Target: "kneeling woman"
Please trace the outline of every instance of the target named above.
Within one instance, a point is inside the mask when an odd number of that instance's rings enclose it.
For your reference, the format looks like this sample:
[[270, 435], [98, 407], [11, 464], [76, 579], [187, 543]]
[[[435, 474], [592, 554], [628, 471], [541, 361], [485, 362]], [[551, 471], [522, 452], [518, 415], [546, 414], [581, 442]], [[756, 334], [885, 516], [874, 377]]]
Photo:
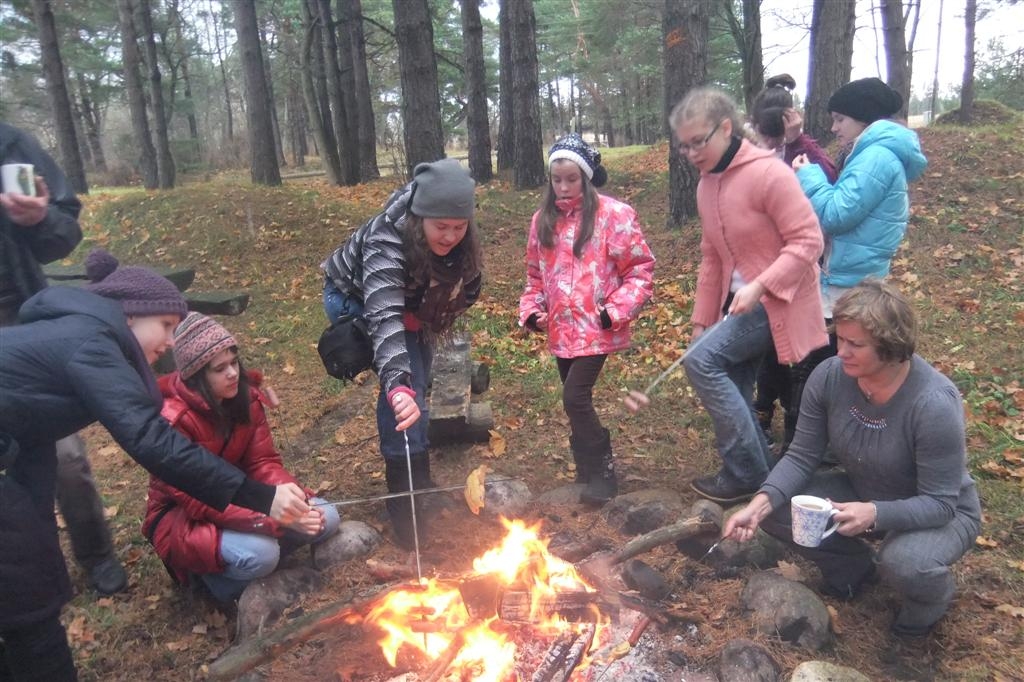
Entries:
[[[967, 470], [963, 409], [957, 387], [914, 352], [918, 327], [908, 301], [892, 287], [877, 280], [868, 280], [842, 295], [833, 311], [839, 353], [816, 368], [806, 385], [795, 440], [750, 503], [727, 522], [724, 535], [742, 541], [751, 539], [759, 524], [769, 533], [789, 542], [791, 538], [789, 500], [797, 493], [829, 498], [838, 511], [839, 530], [813, 549], [793, 546], [820, 567], [827, 592], [849, 599], [875, 571], [902, 596], [902, 604], [892, 628], [897, 635], [926, 635], [947, 610], [956, 588], [950, 567], [972, 547], [980, 528], [980, 504], [974, 482]], [[844, 469], [825, 472], [817, 470], [827, 449], [832, 451]], [[876, 553], [862, 536], [883, 539]]]
[[[159, 383], [164, 399], [162, 414], [181, 433], [240, 469], [253, 480], [268, 484], [299, 483], [285, 468], [274, 446], [264, 408], [267, 397], [259, 390], [261, 374], [243, 369], [234, 337], [217, 321], [193, 312], [175, 330], [174, 358], [179, 371], [160, 378]], [[250, 581], [266, 576], [276, 568], [282, 551], [321, 541], [335, 532], [341, 520], [334, 506], [317, 506], [288, 524], [277, 522], [233, 504], [220, 512], [153, 475], [150, 482], [146, 517], [142, 529], [171, 573], [183, 584], [193, 575], [198, 575], [217, 599], [227, 601], [237, 598]], [[311, 506], [322, 501], [312, 497]]]

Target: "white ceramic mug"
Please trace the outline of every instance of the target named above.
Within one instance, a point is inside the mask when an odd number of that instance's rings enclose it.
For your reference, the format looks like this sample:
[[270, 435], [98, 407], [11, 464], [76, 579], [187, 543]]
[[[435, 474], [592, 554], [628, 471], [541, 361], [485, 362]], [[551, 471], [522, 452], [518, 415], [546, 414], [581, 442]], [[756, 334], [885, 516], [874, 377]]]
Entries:
[[819, 497], [808, 495], [798, 495], [791, 498], [791, 520], [793, 541], [797, 544], [807, 547], [818, 547], [822, 541], [836, 531], [840, 524], [836, 522], [829, 527], [829, 522], [838, 511], [831, 504], [828, 500]]
[[34, 169], [32, 164], [18, 163], [0, 165], [0, 179], [2, 179], [2, 191], [7, 194], [17, 195], [36, 196], [36, 191]]

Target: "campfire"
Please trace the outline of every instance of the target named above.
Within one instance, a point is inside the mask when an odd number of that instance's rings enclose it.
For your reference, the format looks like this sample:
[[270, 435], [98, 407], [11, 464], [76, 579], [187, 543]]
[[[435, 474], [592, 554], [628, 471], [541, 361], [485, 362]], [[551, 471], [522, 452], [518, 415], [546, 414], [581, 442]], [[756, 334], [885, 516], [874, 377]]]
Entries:
[[547, 542], [539, 537], [539, 524], [531, 527], [518, 520], [502, 520], [508, 532], [501, 544], [474, 560], [472, 574], [460, 580], [428, 579], [421, 584], [389, 590], [368, 612], [364, 622], [384, 632], [379, 642], [387, 662], [396, 668], [400, 653], [425, 658], [428, 666], [422, 680], [448, 679], [504, 682], [508, 680], [571, 680], [575, 671], [587, 668], [587, 654], [601, 639], [602, 625], [608, 622], [611, 614], [597, 591], [582, 578], [573, 565], [547, 552]]

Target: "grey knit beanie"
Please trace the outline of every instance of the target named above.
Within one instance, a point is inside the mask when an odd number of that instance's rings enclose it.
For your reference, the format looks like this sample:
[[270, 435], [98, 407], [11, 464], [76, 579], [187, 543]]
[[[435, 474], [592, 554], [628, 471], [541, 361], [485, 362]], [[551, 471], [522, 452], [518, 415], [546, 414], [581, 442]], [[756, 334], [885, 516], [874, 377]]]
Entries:
[[149, 269], [141, 266], [119, 267], [119, 262], [113, 255], [102, 249], [95, 249], [87, 256], [85, 264], [87, 276], [92, 283], [84, 286], [85, 290], [104, 297], [119, 301], [125, 314], [131, 316], [176, 315], [183, 319], [188, 311], [185, 299], [172, 282]]
[[475, 183], [465, 168], [455, 159], [443, 159], [432, 163], [421, 163], [416, 166], [413, 173], [414, 190], [411, 207], [412, 214], [424, 218], [453, 218], [470, 219], [474, 216], [475, 198]]

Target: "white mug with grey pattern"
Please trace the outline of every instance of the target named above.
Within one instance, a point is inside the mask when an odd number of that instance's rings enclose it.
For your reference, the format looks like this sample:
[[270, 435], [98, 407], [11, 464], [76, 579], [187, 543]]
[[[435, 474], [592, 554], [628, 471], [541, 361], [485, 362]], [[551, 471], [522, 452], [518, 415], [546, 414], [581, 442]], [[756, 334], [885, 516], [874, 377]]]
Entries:
[[835, 522], [829, 527], [829, 522], [838, 511], [831, 504], [828, 500], [819, 497], [808, 495], [798, 495], [791, 498], [791, 521], [793, 540], [796, 544], [807, 547], [818, 547], [822, 541], [836, 531], [840, 524]]

